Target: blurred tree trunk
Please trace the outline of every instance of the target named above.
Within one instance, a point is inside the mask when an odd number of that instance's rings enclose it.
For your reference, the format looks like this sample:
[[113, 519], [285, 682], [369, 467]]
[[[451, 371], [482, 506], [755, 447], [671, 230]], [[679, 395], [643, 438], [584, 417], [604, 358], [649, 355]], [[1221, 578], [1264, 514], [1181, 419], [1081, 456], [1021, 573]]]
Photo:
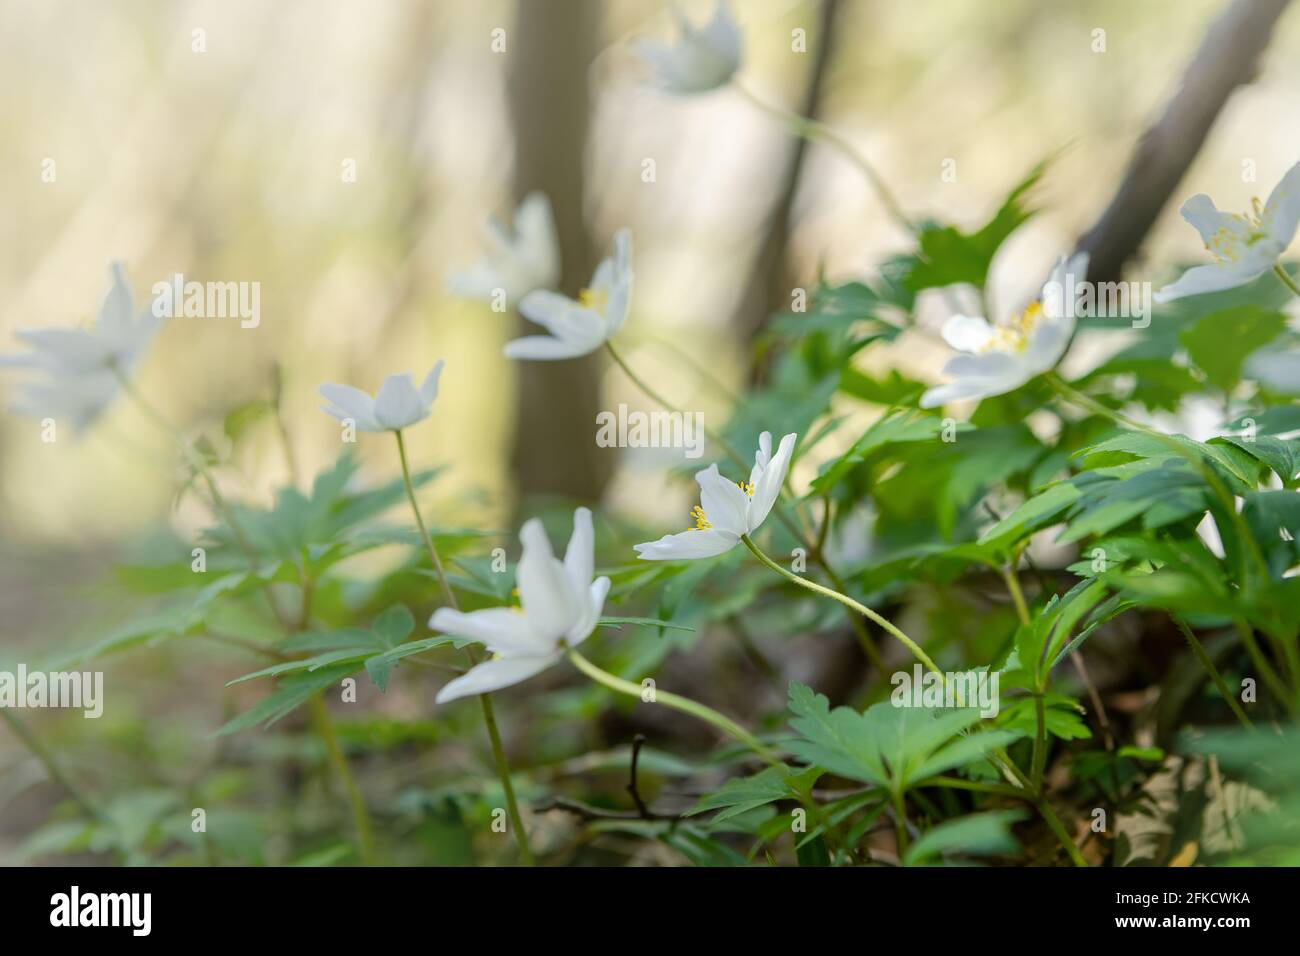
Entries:
[[[791, 154], [786, 162], [766, 228], [733, 320], [733, 326], [747, 344], [752, 344], [772, 313], [790, 306], [790, 295], [797, 282], [788, 261], [787, 250], [796, 196], [807, 156], [808, 141], [801, 137], [793, 137]], [[823, 102], [826, 77], [835, 46], [837, 21], [842, 0], [821, 0], [813, 63], [799, 112], [806, 117], [817, 118]], [[751, 366], [754, 378], [760, 378], [766, 363], [759, 361]]]
[[[517, 200], [536, 188], [548, 194], [556, 215], [562, 258], [561, 291], [572, 296], [588, 282], [597, 258], [584, 221], [584, 164], [589, 109], [588, 71], [599, 44], [599, 4], [594, 0], [573, 0], [555, 4], [518, 0], [516, 25], [511, 37], [510, 103], [516, 139], [515, 190]], [[521, 501], [534, 495], [559, 495], [595, 503], [600, 497], [611, 474], [613, 459], [595, 445], [595, 416], [599, 407], [601, 354], [575, 360], [515, 362], [519, 383], [512, 463]], [[519, 317], [520, 334], [536, 334], [543, 331]]]

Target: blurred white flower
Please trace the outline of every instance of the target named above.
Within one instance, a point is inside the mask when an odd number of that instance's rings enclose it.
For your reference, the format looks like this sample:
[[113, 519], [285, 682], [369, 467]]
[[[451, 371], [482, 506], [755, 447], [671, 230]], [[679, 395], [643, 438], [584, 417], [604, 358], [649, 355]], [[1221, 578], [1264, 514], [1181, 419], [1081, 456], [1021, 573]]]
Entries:
[[574, 527], [563, 562], [555, 557], [540, 520], [531, 518], [521, 529], [522, 554], [516, 576], [521, 608], [491, 608], [467, 613], [440, 607], [432, 616], [428, 625], [436, 631], [484, 644], [494, 655], [444, 686], [436, 697], [437, 704], [494, 691], [526, 680], [560, 660], [566, 648], [579, 646], [596, 628], [611, 581], [605, 576], [594, 579], [594, 540], [591, 511], [581, 507], [574, 512]]
[[111, 286], [91, 328], [64, 328], [16, 331], [16, 337], [32, 346], [31, 352], [0, 355], [0, 368], [25, 369], [35, 373], [35, 377], [21, 381], [12, 410], [20, 414], [70, 420], [79, 430], [89, 425], [107, 408], [122, 387], [119, 377], [128, 375], [142, 356], [164, 321], [147, 309], [135, 315], [132, 297], [119, 262], [110, 263]]
[[1263, 349], [1255, 352], [1247, 359], [1244, 368], [1245, 374], [1259, 382], [1271, 391], [1281, 394], [1295, 395], [1300, 393], [1300, 350], [1286, 351], [1274, 351], [1270, 349]]
[[555, 285], [560, 279], [560, 255], [558, 235], [551, 206], [545, 194], [535, 190], [524, 198], [515, 212], [512, 232], [494, 219], [489, 219], [485, 229], [488, 250], [480, 261], [468, 269], [454, 273], [449, 277], [448, 288], [453, 294], [474, 299], [491, 299], [502, 289], [510, 301], [516, 301], [534, 290]]
[[727, 83], [740, 66], [742, 54], [742, 37], [727, 0], [719, 0], [711, 20], [701, 28], [696, 29], [676, 4], [671, 7], [681, 35], [675, 45], [641, 37], [634, 44], [635, 50], [654, 71], [657, 84], [664, 91], [675, 94], [692, 94], [710, 91]]
[[349, 385], [328, 383], [320, 386], [318, 392], [330, 403], [321, 409], [345, 424], [350, 419], [360, 430], [369, 432], [398, 431], [427, 418], [437, 397], [439, 380], [444, 363], [440, 359], [417, 388], [411, 373], [391, 374], [386, 377], [375, 397]]
[[1184, 219], [1197, 229], [1216, 262], [1188, 270], [1176, 282], [1161, 289], [1153, 297], [1156, 302], [1163, 303], [1186, 296], [1223, 290], [1244, 284], [1273, 268], [1294, 237], [1300, 218], [1300, 163], [1296, 163], [1283, 177], [1262, 207], [1256, 198], [1251, 216], [1220, 212], [1208, 195], [1198, 194], [1186, 200], [1180, 211]]
[[615, 234], [613, 254], [599, 264], [588, 287], [575, 300], [549, 290], [536, 290], [526, 295], [518, 308], [524, 317], [544, 327], [551, 335], [528, 336], [508, 342], [503, 352], [508, 359], [554, 360], [572, 358], [593, 352], [618, 331], [628, 315], [632, 293], [631, 234], [626, 228]]
[[1038, 299], [1007, 323], [995, 326], [982, 317], [953, 316], [943, 325], [942, 336], [949, 345], [963, 354], [952, 358], [944, 367], [944, 374], [954, 377], [954, 381], [929, 389], [919, 402], [922, 408], [936, 407], [955, 400], [996, 396], [1013, 390], [1054, 367], [1069, 344], [1076, 325], [1075, 303], [1067, 301], [1062, 291], [1074, 289], [1086, 276], [1088, 255], [1080, 252], [1067, 260], [1063, 257], [1056, 263]]
[[734, 483], [721, 476], [716, 464], [696, 474], [701, 491], [701, 503], [691, 511], [697, 527], [684, 532], [665, 536], [657, 541], [634, 545], [642, 560], [669, 560], [711, 557], [724, 553], [739, 543], [741, 536], [755, 532], [767, 517], [778, 498], [790, 465], [797, 436], [793, 433], [784, 436], [775, 455], [771, 454], [771, 433], [763, 431], [749, 482]]

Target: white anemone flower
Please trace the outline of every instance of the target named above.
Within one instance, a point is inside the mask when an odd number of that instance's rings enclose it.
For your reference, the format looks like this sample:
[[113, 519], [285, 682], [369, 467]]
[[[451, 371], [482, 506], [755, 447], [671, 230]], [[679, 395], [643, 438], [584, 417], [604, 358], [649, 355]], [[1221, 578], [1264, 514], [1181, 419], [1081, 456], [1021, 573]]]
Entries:
[[575, 510], [573, 530], [563, 562], [555, 557], [540, 520], [532, 518], [522, 526], [520, 537], [523, 548], [516, 575], [520, 608], [499, 607], [467, 612], [440, 607], [430, 618], [429, 628], [449, 635], [484, 644], [493, 655], [443, 687], [435, 698], [438, 703], [490, 692], [525, 681], [561, 660], [566, 648], [578, 647], [596, 629], [610, 585], [609, 577], [594, 578], [594, 539], [591, 513], [586, 507]]
[[91, 328], [62, 328], [16, 331], [16, 337], [32, 346], [31, 352], [0, 356], [0, 368], [25, 369], [34, 374], [21, 382], [12, 410], [23, 415], [69, 419], [78, 430], [87, 427], [99, 417], [121, 390], [120, 376], [128, 375], [143, 355], [165, 320], [153, 315], [150, 309], [135, 314], [132, 296], [119, 262], [110, 263], [111, 286]]
[[678, 42], [671, 44], [645, 38], [636, 40], [634, 47], [643, 60], [653, 69], [657, 86], [671, 94], [687, 95], [711, 91], [726, 84], [739, 68], [742, 56], [742, 35], [726, 0], [719, 0], [711, 20], [702, 27], [696, 28], [676, 4], [671, 8], [680, 32]]
[[793, 433], [783, 436], [775, 456], [771, 450], [771, 432], [763, 432], [748, 482], [734, 483], [720, 475], [716, 463], [695, 475], [701, 491], [701, 504], [694, 507], [691, 513], [696, 523], [695, 528], [650, 542], [634, 545], [642, 560], [670, 560], [712, 557], [726, 552], [739, 543], [742, 536], [754, 533], [766, 519], [779, 496], [789, 468], [797, 436]]
[[922, 408], [936, 407], [956, 400], [996, 396], [1013, 390], [1054, 367], [1068, 346], [1075, 328], [1076, 314], [1073, 300], [1067, 297], [1086, 276], [1088, 255], [1080, 252], [1067, 260], [1062, 256], [1055, 265], [1037, 300], [1008, 322], [995, 326], [982, 317], [955, 315], [944, 324], [942, 335], [947, 343], [962, 354], [950, 359], [942, 371], [955, 380], [926, 391], [919, 402]]
[[1209, 195], [1198, 194], [1188, 199], [1181, 208], [1180, 213], [1200, 234], [1206, 247], [1216, 259], [1214, 263], [1189, 269], [1175, 282], [1159, 290], [1153, 297], [1155, 302], [1162, 303], [1191, 295], [1219, 291], [1243, 285], [1275, 267], [1294, 237], [1300, 220], [1300, 162], [1291, 167], [1263, 205], [1255, 198], [1251, 215], [1225, 213], [1218, 210]]
[[491, 300], [502, 290], [510, 301], [519, 300], [533, 290], [554, 286], [560, 279], [560, 254], [558, 234], [550, 202], [544, 193], [535, 190], [524, 198], [513, 216], [513, 232], [493, 218], [486, 223], [485, 232], [488, 248], [481, 260], [468, 269], [454, 273], [449, 277], [448, 288], [453, 294], [474, 299]]
[[1300, 394], [1300, 350], [1284, 351], [1275, 351], [1271, 349], [1264, 349], [1255, 352], [1247, 358], [1244, 368], [1246, 375], [1258, 381], [1268, 389], [1279, 394], [1294, 395]]
[[373, 398], [364, 391], [349, 385], [329, 383], [321, 385], [318, 390], [329, 404], [321, 407], [323, 411], [344, 423], [353, 422], [358, 429], [368, 432], [398, 431], [427, 418], [437, 397], [439, 380], [444, 363], [440, 359], [417, 388], [411, 373], [391, 374], [386, 377], [377, 394]]
[[518, 308], [524, 317], [544, 327], [550, 335], [526, 336], [507, 343], [503, 352], [507, 358], [534, 360], [561, 360], [586, 355], [599, 348], [621, 328], [629, 312], [633, 283], [631, 234], [627, 229], [622, 229], [614, 236], [613, 253], [599, 264], [588, 288], [581, 290], [577, 301], [550, 290], [536, 290], [526, 295]]

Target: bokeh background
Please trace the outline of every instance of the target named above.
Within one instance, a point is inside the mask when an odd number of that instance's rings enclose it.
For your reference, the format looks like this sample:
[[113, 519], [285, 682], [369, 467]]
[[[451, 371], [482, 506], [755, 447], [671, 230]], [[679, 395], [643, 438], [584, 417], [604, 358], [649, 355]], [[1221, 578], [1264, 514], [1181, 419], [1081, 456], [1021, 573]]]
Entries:
[[[671, 31], [669, 5], [656, 0], [321, 2], [0, 0], [0, 351], [15, 348], [12, 331], [88, 321], [107, 287], [106, 263], [121, 259], [138, 301], [176, 271], [193, 280], [260, 282], [262, 323], [254, 330], [223, 319], [174, 320], [139, 369], [139, 384], [177, 423], [218, 440], [230, 409], [271, 394], [277, 367], [300, 484], [340, 453], [338, 426], [318, 410], [317, 384], [337, 380], [373, 390], [390, 370], [423, 373], [439, 356], [448, 362], [433, 420], [409, 435], [416, 461], [450, 465], [427, 500], [454, 524], [507, 529], [532, 502], [556, 495], [601, 501], [608, 513], [655, 528], [682, 526], [692, 491], [671, 474], [681, 455], [594, 448], [595, 409], [649, 406], [617, 369], [600, 360], [523, 368], [500, 355], [518, 320], [446, 294], [446, 275], [478, 257], [484, 218], [508, 215], [517, 196], [538, 185], [549, 191], [563, 230], [565, 292], [581, 286], [620, 225], [634, 233], [637, 293], [622, 340], [630, 361], [683, 406], [719, 416], [746, 377], [755, 333], [796, 285], [862, 274], [908, 242], [855, 169], [827, 148], [808, 146], [794, 170], [797, 141], [730, 89], [683, 101], [651, 91], [627, 40]], [[994, 312], [1012, 307], [1095, 219], [1113, 194], [1136, 139], [1169, 97], [1220, 0], [1008, 0], [981, 4], [952, 0], [747, 0], [734, 4], [747, 41], [741, 81], [763, 97], [797, 110], [809, 105], [872, 159], [910, 214], [978, 225], [1037, 161], [1059, 152], [1037, 194], [1042, 213], [1013, 238], [994, 266]], [[205, 516], [188, 498], [175, 507], [177, 467], [166, 436], [122, 402], [86, 435], [42, 443], [39, 422], [0, 414], [0, 663], [92, 641], [127, 613], [109, 570], [115, 560], [146, 557], [161, 539], [188, 536]], [[105, 783], [131, 779], [174, 790], [221, 760], [204, 736], [230, 705], [223, 681], [247, 668], [215, 651], [186, 644], [106, 662], [112, 706], [102, 721], [41, 713], [32, 724], [65, 750], [71, 771]], [[1211, 191], [1225, 208], [1244, 208], [1300, 156], [1295, 93], [1300, 76], [1300, 14], [1283, 17], [1256, 81], [1231, 97], [1181, 192]], [[12, 738], [0, 733], [0, 861], [10, 860], [59, 796]], [[223, 473], [229, 495], [263, 502], [291, 476], [273, 429], [258, 429]], [[871, 358], [925, 379], [937, 375], [943, 356], [923, 335], [906, 335]], [[1200, 242], [1169, 207], [1145, 247], [1153, 263], [1193, 258]], [[388, 442], [361, 442], [362, 475], [377, 482], [394, 475]], [[383, 702], [386, 713], [416, 721], [430, 701], [401, 691]], [[1241, 182], [1244, 160], [1256, 163], [1259, 185]], [[936, 326], [946, 309], [936, 300], [922, 312]], [[807, 52], [792, 51], [793, 30], [807, 31]], [[712, 3], [682, 4], [698, 23]], [[493, 30], [505, 30], [505, 53], [492, 50]], [[274, 735], [252, 746], [293, 748]]]

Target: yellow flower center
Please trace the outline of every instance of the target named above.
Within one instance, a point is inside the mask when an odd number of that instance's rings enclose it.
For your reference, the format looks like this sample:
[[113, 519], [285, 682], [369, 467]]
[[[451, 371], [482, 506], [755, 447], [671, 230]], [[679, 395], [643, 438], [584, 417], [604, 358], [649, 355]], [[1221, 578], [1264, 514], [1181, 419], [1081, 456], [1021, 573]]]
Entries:
[[989, 340], [979, 351], [983, 353], [992, 351], [1007, 352], [1023, 352], [1027, 347], [1033, 332], [1043, 319], [1042, 305], [1040, 301], [1034, 301], [1028, 305], [1024, 311], [1010, 320], [1005, 324], [997, 326]]
[[1234, 228], [1225, 224], [1218, 229], [1205, 244], [1207, 250], [1219, 261], [1228, 265], [1239, 260], [1243, 249], [1251, 246], [1268, 237], [1262, 222], [1263, 214], [1263, 205], [1258, 197], [1252, 197], [1252, 214], [1233, 214], [1229, 217], [1242, 227]]
[[579, 292], [578, 301], [583, 308], [590, 309], [602, 313], [608, 303], [608, 292], [603, 289], [584, 288]]
[[688, 530], [707, 530], [712, 528], [712, 525], [701, 506], [697, 505], [692, 510], [690, 514], [695, 521], [695, 527]]

